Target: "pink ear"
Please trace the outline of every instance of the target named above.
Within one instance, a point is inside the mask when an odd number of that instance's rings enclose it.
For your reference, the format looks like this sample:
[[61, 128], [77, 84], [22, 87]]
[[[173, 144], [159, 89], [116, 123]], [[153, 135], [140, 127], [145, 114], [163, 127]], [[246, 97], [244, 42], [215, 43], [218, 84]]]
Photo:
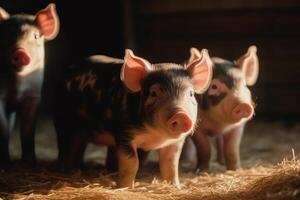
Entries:
[[59, 21], [57, 13], [55, 4], [50, 4], [44, 9], [39, 11], [36, 15], [36, 21], [39, 27], [42, 34], [47, 40], [51, 40], [55, 38], [57, 36], [59, 29]]
[[202, 55], [201, 54], [197, 48], [192, 47], [191, 49], [190, 47], [190, 59], [189, 57], [188, 63], [190, 63], [194, 60], [199, 59], [201, 59]]
[[7, 13], [1, 6], [0, 8], [0, 22], [1, 22], [8, 19], [10, 17], [9, 13]]
[[242, 56], [235, 62], [238, 67], [242, 70], [245, 76], [247, 85], [249, 85], [250, 86], [255, 84], [257, 80], [259, 72], [259, 63], [258, 58], [256, 53], [257, 51], [256, 45], [255, 47], [254, 45], [249, 47], [247, 53]]
[[141, 82], [147, 74], [151, 69], [151, 64], [147, 61], [139, 57], [135, 56], [131, 50], [126, 48], [125, 52], [124, 63], [121, 71], [121, 75], [120, 76], [122, 81], [123, 81], [127, 88], [133, 92], [137, 92], [141, 90]]
[[[186, 69], [187, 69], [191, 77], [195, 90], [196, 93], [204, 93], [207, 89], [208, 88], [212, 78], [212, 66], [213, 64], [206, 49], [202, 49], [201, 53], [197, 50], [198, 54], [194, 54], [198, 56], [191, 56], [192, 59], [191, 59], [187, 65]], [[192, 55], [192, 51], [196, 51], [191, 49], [191, 53]]]

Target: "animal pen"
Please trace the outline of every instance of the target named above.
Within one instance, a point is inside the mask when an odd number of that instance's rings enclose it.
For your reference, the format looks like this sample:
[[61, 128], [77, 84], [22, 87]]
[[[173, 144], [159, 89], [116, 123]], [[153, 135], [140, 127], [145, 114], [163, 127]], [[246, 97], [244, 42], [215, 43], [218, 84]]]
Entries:
[[[182, 200], [197, 199], [214, 200], [218, 199], [231, 200], [287, 200], [300, 199], [300, 87], [300, 68], [299, 64], [300, 52], [300, 3], [295, 0], [277, 2], [270, 0], [254, 0], [246, 2], [241, 0], [222, 0], [218, 1], [204, 0], [132, 0], [101, 2], [72, 1], [2, 0], [0, 6], [13, 13], [32, 13], [54, 2], [59, 16], [61, 29], [56, 39], [46, 46], [46, 58], [45, 77], [42, 95], [42, 102], [35, 137], [37, 164], [34, 168], [20, 162], [21, 145], [18, 133], [20, 126], [18, 121], [10, 140], [10, 153], [13, 164], [8, 168], [0, 170], [0, 199], [17, 199], [21, 200], [58, 199], [159, 199]], [[226, 170], [225, 166], [217, 162], [216, 147], [214, 143], [215, 138], [210, 138], [212, 151], [211, 170], [195, 173], [196, 157], [189, 171], [181, 166], [179, 171], [180, 189], [169, 183], [161, 180], [157, 152], [152, 150], [146, 161], [139, 168], [134, 188], [117, 188], [118, 173], [110, 173], [105, 168], [106, 146], [89, 144], [86, 151], [83, 168], [65, 173], [57, 170], [57, 140], [51, 116], [53, 103], [52, 98], [56, 96], [55, 85], [61, 80], [66, 66], [81, 58], [94, 54], [104, 54], [123, 59], [125, 48], [129, 48], [155, 62], [171, 61], [175, 63], [184, 63], [189, 59], [189, 48], [208, 49], [210, 56], [236, 60], [251, 45], [256, 45], [259, 62], [259, 77], [255, 86], [251, 87], [252, 96], [255, 106], [255, 115], [246, 125], [240, 147], [242, 169]]]

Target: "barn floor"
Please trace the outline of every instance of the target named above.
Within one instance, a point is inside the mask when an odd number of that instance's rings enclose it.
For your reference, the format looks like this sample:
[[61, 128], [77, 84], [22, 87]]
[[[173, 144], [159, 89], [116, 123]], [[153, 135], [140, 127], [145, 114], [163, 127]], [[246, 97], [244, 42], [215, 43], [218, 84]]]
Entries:
[[[180, 176], [183, 189], [177, 189], [166, 183], [159, 181], [159, 171], [156, 161], [157, 155], [153, 152], [148, 162], [139, 170], [135, 189], [115, 189], [116, 174], [106, 174], [103, 166], [105, 155], [105, 148], [91, 145], [86, 152], [86, 169], [68, 174], [59, 173], [54, 171], [54, 160], [57, 155], [55, 136], [53, 128], [48, 118], [44, 117], [39, 121], [36, 139], [37, 145], [36, 153], [41, 167], [34, 169], [27, 169], [21, 166], [15, 161], [15, 166], [8, 170], [0, 170], [0, 199], [124, 199], [212, 199], [231, 199], [272, 199], [276, 200], [283, 199], [300, 199], [300, 161], [298, 160], [300, 152], [300, 123], [285, 123], [278, 121], [270, 121], [254, 120], [247, 125], [241, 147], [241, 156], [244, 170], [232, 171], [225, 171], [224, 167], [213, 161], [212, 172], [196, 176], [192, 173], [182, 172]], [[14, 159], [20, 158], [20, 145], [18, 134], [13, 134], [11, 142], [11, 154]]]

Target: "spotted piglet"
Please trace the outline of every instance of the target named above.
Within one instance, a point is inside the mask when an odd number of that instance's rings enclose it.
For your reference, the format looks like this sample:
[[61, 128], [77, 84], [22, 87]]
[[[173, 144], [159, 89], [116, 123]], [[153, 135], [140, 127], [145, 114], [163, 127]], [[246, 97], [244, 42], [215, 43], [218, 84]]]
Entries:
[[11, 15], [0, 7], [0, 168], [10, 163], [9, 148], [9, 137], [13, 128], [16, 111], [20, 116], [20, 121], [22, 152], [22, 160], [27, 164], [33, 164], [37, 161], [35, 157], [34, 138], [35, 126], [37, 111], [40, 100], [42, 83], [43, 83], [44, 61], [44, 42], [55, 38], [58, 32], [59, 27], [59, 23], [54, 3], [50, 5], [46, 8], [41, 10], [35, 15], [19, 14]]
[[[225, 162], [227, 169], [232, 170], [241, 168], [239, 148], [245, 125], [252, 117], [254, 113], [254, 104], [251, 97], [251, 93], [248, 87], [254, 85], [258, 77], [259, 66], [257, 54], [256, 55], [257, 48], [254, 46], [250, 46], [247, 52], [237, 60], [232, 62], [219, 58], [212, 58], [213, 64], [213, 76], [212, 81], [208, 89], [203, 95], [199, 96], [198, 100], [200, 116], [199, 123], [197, 129], [193, 135], [192, 138], [196, 146], [198, 157], [197, 171], [208, 170], [211, 155], [211, 151], [208, 136], [217, 136], [217, 146], [218, 160], [221, 162]], [[201, 57], [200, 53], [196, 48], [191, 48], [191, 55], [190, 60], [192, 60], [196, 57]]]
[[73, 66], [68, 73], [63, 83], [58, 88], [54, 109], [54, 121], [58, 136], [59, 162], [63, 168], [78, 167], [82, 164], [85, 148], [89, 142], [101, 145], [115, 146], [117, 154], [119, 177], [117, 183], [117, 187], [134, 187], [134, 182], [139, 164], [137, 149], [150, 150], [159, 149], [161, 178], [170, 182], [179, 187], [178, 168], [178, 163], [184, 138], [193, 132], [197, 118], [197, 103], [194, 93], [203, 93], [210, 84], [212, 72], [212, 63], [206, 49], [201, 52], [201, 58], [196, 57], [189, 62], [186, 67], [172, 63], [151, 64], [146, 60], [133, 54], [132, 50], [126, 50], [124, 60], [117, 59], [104, 56], [93, 56]]

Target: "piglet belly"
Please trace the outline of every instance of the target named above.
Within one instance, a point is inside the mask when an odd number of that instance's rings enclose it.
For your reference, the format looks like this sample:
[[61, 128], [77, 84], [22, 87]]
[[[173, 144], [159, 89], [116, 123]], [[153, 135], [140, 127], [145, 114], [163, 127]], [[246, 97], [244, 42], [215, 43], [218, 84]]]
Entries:
[[137, 147], [138, 148], [142, 149], [146, 151], [158, 149], [162, 148], [175, 143], [182, 139], [183, 138], [175, 138], [177, 139], [162, 137], [148, 136], [144, 135], [138, 138], [138, 139], [134, 141]]
[[109, 132], [102, 132], [100, 133], [94, 133], [92, 138], [90, 142], [97, 145], [106, 145], [110, 146], [115, 145], [115, 140], [111, 133]]

